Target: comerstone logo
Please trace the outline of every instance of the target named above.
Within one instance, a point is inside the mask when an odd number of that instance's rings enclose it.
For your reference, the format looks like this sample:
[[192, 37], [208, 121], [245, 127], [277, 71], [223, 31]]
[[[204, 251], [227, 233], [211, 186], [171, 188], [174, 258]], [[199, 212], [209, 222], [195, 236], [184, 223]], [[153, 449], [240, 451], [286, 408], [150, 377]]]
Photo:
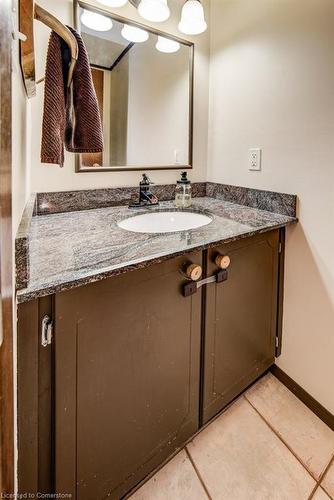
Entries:
[[32, 499], [61, 499], [59, 500], [66, 499], [71, 499], [72, 495], [71, 494], [63, 493], [43, 493], [39, 492], [37, 493], [19, 493], [15, 494], [7, 493], [1, 493], [0, 496], [1, 499], [15, 500]]

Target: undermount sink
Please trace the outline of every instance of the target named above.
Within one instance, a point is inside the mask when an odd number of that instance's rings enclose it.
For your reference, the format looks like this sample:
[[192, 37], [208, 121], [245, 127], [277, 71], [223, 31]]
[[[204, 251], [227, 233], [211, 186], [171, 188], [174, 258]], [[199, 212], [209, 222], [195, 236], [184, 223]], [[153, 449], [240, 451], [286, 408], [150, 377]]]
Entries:
[[210, 224], [212, 221], [212, 217], [194, 212], [165, 211], [167, 212], [158, 212], [146, 213], [130, 217], [118, 223], [119, 227], [128, 231], [140, 233], [167, 233], [183, 231], [198, 228]]

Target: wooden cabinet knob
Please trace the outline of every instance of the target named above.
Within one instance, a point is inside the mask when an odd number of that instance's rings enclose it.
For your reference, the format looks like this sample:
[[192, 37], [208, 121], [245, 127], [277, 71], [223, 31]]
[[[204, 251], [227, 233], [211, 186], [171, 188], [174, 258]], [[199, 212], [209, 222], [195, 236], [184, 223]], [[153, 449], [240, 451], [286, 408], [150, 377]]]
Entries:
[[230, 266], [231, 260], [229, 256], [227, 255], [217, 255], [216, 259], [215, 257], [215, 262], [218, 267], [224, 270], [228, 268]]
[[202, 274], [202, 268], [200, 265], [196, 264], [192, 264], [188, 266], [186, 272], [187, 277], [191, 279], [193, 281], [197, 281], [201, 278]]

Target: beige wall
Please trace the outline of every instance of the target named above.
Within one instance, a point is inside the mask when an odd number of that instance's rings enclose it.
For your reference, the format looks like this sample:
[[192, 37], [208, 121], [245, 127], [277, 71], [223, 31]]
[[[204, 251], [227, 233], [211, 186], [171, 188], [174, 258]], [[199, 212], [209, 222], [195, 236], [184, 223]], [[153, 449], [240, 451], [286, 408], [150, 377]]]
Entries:
[[[31, 103], [32, 109], [32, 121], [33, 125], [31, 131], [32, 144], [31, 167], [31, 187], [33, 191], [53, 191], [128, 185], [134, 185], [138, 183], [140, 176], [140, 172], [117, 172], [86, 174], [78, 174], [74, 172], [74, 162], [73, 155], [67, 154], [65, 166], [62, 170], [56, 166], [41, 165], [39, 158], [43, 95], [43, 84], [39, 84], [38, 93]], [[194, 169], [191, 174], [192, 181], [203, 181], [206, 177], [208, 115], [209, 54], [209, 30], [204, 34], [193, 38], [196, 44], [195, 53], [195, 89], [194, 104], [195, 108], [194, 143]], [[35, 22], [35, 41], [38, 58], [37, 71], [37, 77], [43, 77], [48, 39], [50, 32], [43, 24]], [[39, 4], [53, 13], [64, 22], [72, 24], [72, 2], [68, 0], [39, 0]], [[159, 29], [174, 34], [178, 34], [177, 25], [183, 3], [178, 0], [170, 0], [169, 4], [173, 14], [167, 22], [155, 25]], [[177, 171], [160, 171], [151, 173], [152, 179], [157, 183], [173, 183], [179, 175]], [[145, 23], [138, 15], [136, 10], [130, 5], [113, 10], [123, 16]], [[209, 1], [205, 0], [207, 14], [209, 17]], [[99, 5], [91, 0], [91, 4]]]
[[188, 46], [182, 46], [177, 53], [169, 54], [163, 54], [155, 48], [157, 37], [152, 37], [145, 43], [136, 45], [129, 51], [129, 84], [128, 107], [127, 164], [138, 165], [175, 165], [175, 149], [179, 152], [179, 164], [189, 164], [189, 54], [190, 50]]
[[[333, 229], [334, 213], [334, 13], [334, 0], [211, 0], [211, 43], [210, 114], [208, 176], [209, 180], [298, 194], [300, 224], [288, 231], [287, 246], [283, 353], [278, 362], [280, 367], [332, 412], [334, 412], [334, 237]], [[263, 172], [251, 172], [247, 171], [247, 150], [251, 147], [263, 147]]]

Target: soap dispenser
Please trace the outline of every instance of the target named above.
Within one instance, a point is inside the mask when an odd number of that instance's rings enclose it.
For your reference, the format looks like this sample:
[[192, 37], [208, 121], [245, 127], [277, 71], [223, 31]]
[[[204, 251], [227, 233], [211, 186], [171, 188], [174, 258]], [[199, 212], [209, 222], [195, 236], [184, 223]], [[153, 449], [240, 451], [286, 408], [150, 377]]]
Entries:
[[175, 192], [175, 206], [178, 208], [189, 208], [192, 203], [192, 198], [191, 191], [192, 193], [191, 183], [187, 176], [187, 172], [181, 172], [181, 179], [177, 181]]

